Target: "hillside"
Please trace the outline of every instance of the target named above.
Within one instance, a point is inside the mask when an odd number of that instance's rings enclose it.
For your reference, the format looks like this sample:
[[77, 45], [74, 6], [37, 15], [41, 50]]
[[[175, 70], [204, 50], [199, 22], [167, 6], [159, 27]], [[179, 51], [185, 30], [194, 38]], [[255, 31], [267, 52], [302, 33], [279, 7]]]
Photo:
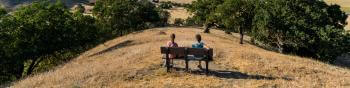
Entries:
[[[35, 1], [39, 1], [37, 0], [0, 0], [0, 6], [3, 6], [8, 9], [13, 9], [21, 5], [23, 5], [31, 3]], [[86, 3], [92, 0], [60, 0], [64, 3], [69, 7], [71, 7], [76, 4], [81, 3]], [[56, 0], [47, 0], [50, 1], [58, 1]]]
[[350, 70], [326, 64], [306, 58], [295, 56], [285, 55], [266, 50], [247, 43], [243, 45], [238, 44], [239, 39], [231, 35], [227, 35], [223, 31], [213, 30], [211, 34], [202, 34], [204, 41], [214, 49], [214, 61], [210, 65], [211, 72], [209, 76], [203, 75], [194, 65], [198, 64], [191, 61], [191, 73], [183, 72], [184, 62], [176, 62], [176, 69], [170, 73], [166, 73], [164, 68], [160, 66], [162, 62], [159, 48], [169, 40], [168, 35], [174, 32], [177, 36], [176, 41], [181, 46], [190, 46], [194, 39], [194, 35], [203, 31], [197, 28], [181, 28], [167, 27], [165, 28], [158, 28], [146, 30], [142, 32], [133, 33], [104, 43], [82, 54], [74, 60], [51, 71], [35, 75], [14, 83], [13, 88], [52, 87], [70, 88], [89, 87], [112, 87], [121, 88], [130, 87], [134, 88], [147, 87], [175, 87], [179, 88], [202, 87], [213, 87], [217, 88], [226, 87], [259, 87], [268, 88], [272, 87], [293, 88], [343, 88], [350, 87]]

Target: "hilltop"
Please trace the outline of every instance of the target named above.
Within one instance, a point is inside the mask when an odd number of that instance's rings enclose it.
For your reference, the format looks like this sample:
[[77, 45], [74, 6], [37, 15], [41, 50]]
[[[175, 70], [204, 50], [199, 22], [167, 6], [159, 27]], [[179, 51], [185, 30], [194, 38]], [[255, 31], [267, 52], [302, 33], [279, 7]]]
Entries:
[[[182, 88], [195, 87], [272, 87], [280, 87], [284, 88], [289, 87], [307, 88], [314, 87], [332, 88], [341, 87], [350, 87], [350, 70], [330, 65], [307, 58], [289, 55], [285, 55], [263, 49], [247, 43], [241, 45], [238, 43], [239, 39], [235, 36], [226, 34], [222, 31], [213, 29], [211, 34], [202, 34], [202, 30], [198, 28], [186, 28], [166, 27], [164, 28], [156, 28], [143, 31], [137, 32], [108, 41], [90, 50], [83, 53], [78, 57], [72, 61], [53, 70], [32, 76], [14, 83], [13, 87], [17, 88], [48, 87], [62, 87], [66, 88], [73, 87], [114, 87], [118, 88], [133, 87], [178, 87]], [[204, 41], [214, 49], [214, 61], [210, 65], [211, 72], [209, 76], [204, 75], [194, 66], [198, 63], [191, 62], [191, 73], [183, 72], [184, 61], [176, 62], [176, 69], [170, 73], [166, 73], [165, 69], [160, 66], [162, 62], [159, 48], [167, 43], [165, 42], [169, 41], [168, 35], [174, 32], [177, 36], [176, 41], [181, 46], [189, 46], [194, 42], [194, 34], [201, 33]]]

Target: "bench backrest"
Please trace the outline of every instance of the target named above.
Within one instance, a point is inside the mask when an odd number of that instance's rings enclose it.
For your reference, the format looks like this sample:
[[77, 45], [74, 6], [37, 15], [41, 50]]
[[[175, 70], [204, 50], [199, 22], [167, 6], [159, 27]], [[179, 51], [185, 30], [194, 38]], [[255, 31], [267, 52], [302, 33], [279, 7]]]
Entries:
[[185, 55], [186, 51], [186, 48], [184, 47], [161, 47], [161, 53], [164, 54], [174, 54], [181, 55]]
[[213, 56], [213, 50], [211, 47], [209, 50], [204, 48], [195, 48], [179, 47], [161, 47], [161, 54], [172, 54], [183, 55], [187, 54], [188, 55], [206, 55]]

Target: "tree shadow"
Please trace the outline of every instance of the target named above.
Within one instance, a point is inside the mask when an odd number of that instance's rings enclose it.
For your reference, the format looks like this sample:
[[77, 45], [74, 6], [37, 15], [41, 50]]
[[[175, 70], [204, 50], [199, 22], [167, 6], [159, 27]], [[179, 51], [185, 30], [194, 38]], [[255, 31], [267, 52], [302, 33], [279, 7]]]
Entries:
[[[275, 77], [269, 76], [255, 75], [251, 75], [244, 73], [232, 71], [216, 70], [209, 70], [208, 76], [212, 76], [220, 78], [233, 79], [247, 79], [264, 80], [274, 80], [278, 79], [289, 80], [287, 81], [293, 80], [293, 79], [285, 77]], [[190, 70], [190, 72], [189, 73], [197, 75], [204, 75], [206, 74], [204, 70], [202, 69], [200, 70]], [[173, 68], [177, 71], [185, 71], [185, 69], [183, 68], [175, 67]]]
[[345, 68], [350, 69], [350, 53], [345, 53], [347, 54], [342, 54], [344, 55], [339, 56], [333, 61], [331, 62], [333, 63], [329, 63], [335, 66], [341, 67]]
[[101, 51], [88, 56], [89, 57], [90, 57], [102, 54], [108, 52], [118, 49], [129, 46], [135, 45], [137, 44], [133, 43], [135, 41], [131, 40], [127, 40], [125, 41], [124, 41], [120, 43], [106, 49]]

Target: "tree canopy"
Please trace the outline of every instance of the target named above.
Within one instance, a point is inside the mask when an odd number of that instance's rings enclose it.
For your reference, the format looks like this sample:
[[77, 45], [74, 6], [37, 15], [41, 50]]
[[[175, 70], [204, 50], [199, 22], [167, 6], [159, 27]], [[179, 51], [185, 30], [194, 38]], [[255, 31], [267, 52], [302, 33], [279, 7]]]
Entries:
[[283, 1], [279, 0], [265, 0], [259, 4], [259, 8], [257, 8], [257, 12], [254, 19], [253, 38], [263, 42], [269, 45], [278, 47], [280, 52], [295, 53], [301, 55], [311, 56], [316, 58], [320, 58], [329, 59], [334, 58], [338, 55], [343, 53], [347, 51], [339, 51], [339, 47], [344, 47], [339, 44], [344, 38], [344, 26], [346, 25], [346, 21], [347, 15], [340, 10], [340, 6], [336, 5], [327, 5], [325, 2], [317, 0], [287, 0]]
[[[54, 4], [47, 2], [37, 2], [30, 5], [22, 7], [16, 10], [13, 14], [1, 17], [0, 22], [0, 35], [1, 37], [0, 42], [1, 48], [0, 52], [1, 62], [1, 73], [0, 73], [2, 77], [8, 77], [4, 80], [14, 79], [22, 77], [22, 73], [31, 74], [38, 64], [42, 61], [46, 59], [45, 56], [52, 55], [58, 52], [66, 50], [78, 50], [82, 48], [87, 44], [91, 44], [97, 41], [99, 36], [98, 33], [99, 30], [94, 26], [94, 18], [80, 14], [74, 14], [69, 11], [62, 3], [58, 2]], [[26, 62], [30, 65], [25, 66]]]
[[0, 8], [0, 78], [0, 83], [11, 81], [21, 78], [43, 69], [47, 69], [51, 66], [70, 59], [74, 57], [83, 51], [109, 39], [146, 28], [151, 26], [149, 25], [164, 25], [163, 22], [167, 22], [169, 14], [161, 9], [155, 7], [155, 5], [146, 0], [99, 0], [94, 8], [93, 12], [94, 16], [84, 15], [83, 14], [82, 6], [79, 11], [71, 12], [64, 4], [59, 1], [55, 3], [48, 1], [39, 1], [19, 8], [9, 14], [4, 9]]
[[191, 18], [194, 19], [195, 23], [200, 25], [204, 25], [205, 27], [204, 33], [208, 33], [210, 32], [209, 29], [210, 27], [215, 26], [215, 23], [218, 23], [218, 19], [215, 16], [216, 9], [220, 4], [224, 3], [224, 0], [196, 0], [198, 1], [193, 1], [192, 4], [187, 7], [188, 10], [194, 14], [195, 15]]
[[254, 10], [255, 8], [253, 0], [225, 0], [223, 4], [219, 5], [216, 9], [215, 18], [220, 21], [218, 21], [219, 23], [224, 25], [225, 26], [224, 30], [228, 32], [237, 31], [241, 34], [240, 44], [243, 44], [243, 40], [244, 32], [250, 30], [252, 26], [252, 20], [254, 16]]
[[145, 28], [147, 23], [151, 24], [151, 23], [159, 21], [160, 19], [158, 11], [154, 4], [150, 2], [147, 0], [101, 0], [97, 1], [96, 5], [93, 10], [93, 13], [97, 18], [102, 28], [105, 30], [111, 31], [112, 35], [120, 36], [128, 33], [134, 31], [140, 30]]
[[327, 5], [324, 1], [316, 0], [239, 0], [199, 0], [193, 2], [188, 8], [194, 15], [193, 19], [199, 24], [203, 24], [206, 25], [205, 32], [208, 32], [213, 23], [223, 26], [220, 29], [230, 32], [239, 32], [241, 39], [240, 43], [243, 44], [243, 35], [248, 34], [251, 36], [253, 41], [257, 41], [274, 48], [277, 48], [280, 53], [289, 53], [321, 59], [326, 61], [330, 61], [341, 54], [349, 51], [349, 50], [344, 42], [349, 41], [348, 36], [345, 32], [344, 27], [347, 23], [346, 22], [347, 15], [342, 11], [338, 5]]

